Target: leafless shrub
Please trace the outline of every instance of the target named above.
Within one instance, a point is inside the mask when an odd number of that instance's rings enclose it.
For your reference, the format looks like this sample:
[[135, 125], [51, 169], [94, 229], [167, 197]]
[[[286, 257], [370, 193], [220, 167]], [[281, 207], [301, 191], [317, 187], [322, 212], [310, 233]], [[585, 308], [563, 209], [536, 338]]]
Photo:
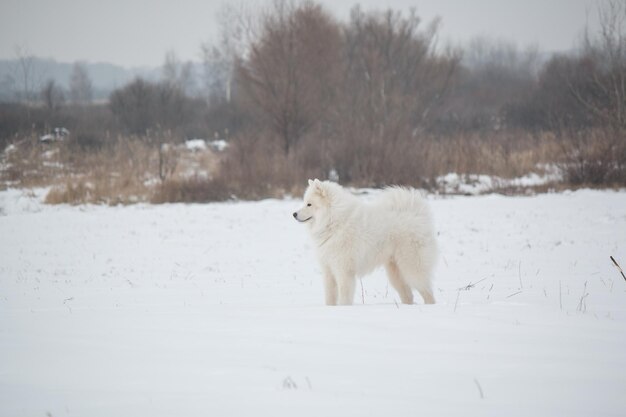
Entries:
[[255, 199], [274, 196], [278, 197], [284, 195], [287, 189], [291, 187], [295, 182], [291, 174], [291, 166], [289, 157], [282, 152], [281, 144], [270, 135], [261, 134], [235, 138], [231, 143], [231, 148], [219, 168], [219, 175], [227, 179], [233, 193], [242, 198]]
[[65, 145], [68, 149], [68, 152], [76, 152], [80, 154], [94, 152], [96, 152], [102, 149], [106, 146], [111, 146], [113, 142], [108, 134], [99, 130], [80, 127], [72, 132]]
[[568, 137], [564, 137], [562, 143], [563, 155], [560, 166], [565, 175], [566, 181], [573, 185], [589, 185], [593, 186], [606, 185], [626, 185], [626, 142], [624, 138], [624, 132], [611, 129], [595, 129], [569, 133]]
[[149, 130], [174, 129], [181, 127], [189, 120], [189, 116], [192, 112], [192, 102], [177, 85], [166, 82], [160, 83], [153, 83], [139, 78], [131, 83], [113, 92], [110, 97], [109, 108], [129, 134], [146, 135]]
[[304, 138], [297, 148], [289, 155], [280, 153], [280, 143], [270, 134], [248, 134], [237, 137], [232, 143], [231, 148], [220, 165], [216, 175], [223, 176], [229, 185], [231, 192], [241, 198], [277, 197], [286, 194], [300, 194], [308, 178], [329, 178], [330, 171], [336, 171], [341, 182], [359, 186], [379, 186], [399, 184], [436, 189], [435, 177], [452, 172], [471, 174], [478, 173], [506, 178], [511, 178], [532, 172], [543, 173], [542, 164], [547, 166], [560, 157], [562, 150], [556, 138], [548, 134], [536, 136], [519, 132], [506, 134], [499, 133], [485, 138], [479, 135], [444, 138], [426, 135], [408, 140], [402, 139], [386, 144], [381, 140], [362, 141], [359, 147], [352, 147], [345, 141], [319, 141], [313, 136]]
[[91, 80], [89, 76], [87, 68], [84, 63], [76, 62], [73, 66], [69, 82], [69, 95], [73, 104], [78, 105], [87, 105], [91, 103], [93, 96], [93, 89]]
[[61, 87], [58, 86], [53, 79], [48, 79], [41, 90], [40, 95], [41, 99], [48, 110], [53, 111], [57, 110], [65, 101], [65, 95]]
[[213, 179], [209, 179], [196, 177], [177, 179], [171, 179], [158, 186], [151, 198], [151, 202], [156, 203], [164, 203], [187, 202], [202, 203], [229, 200], [232, 196], [229, 187], [224, 178], [220, 176]]
[[62, 204], [66, 203], [73, 204], [79, 204], [94, 203], [95, 191], [91, 185], [82, 181], [73, 182], [69, 181], [64, 184], [56, 186], [51, 189], [46, 196], [45, 203], [50, 204]]

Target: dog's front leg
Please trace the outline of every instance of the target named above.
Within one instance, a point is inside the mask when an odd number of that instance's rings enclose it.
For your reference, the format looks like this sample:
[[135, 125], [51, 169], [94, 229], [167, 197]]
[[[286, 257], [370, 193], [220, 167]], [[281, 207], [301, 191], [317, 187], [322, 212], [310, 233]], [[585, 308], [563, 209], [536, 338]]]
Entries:
[[324, 275], [324, 279], [325, 299], [326, 305], [330, 305], [333, 306], [337, 304], [337, 283], [334, 276], [329, 268], [325, 268]]
[[354, 274], [342, 274], [337, 283], [338, 289], [338, 305], [352, 305], [355, 291], [356, 282]]

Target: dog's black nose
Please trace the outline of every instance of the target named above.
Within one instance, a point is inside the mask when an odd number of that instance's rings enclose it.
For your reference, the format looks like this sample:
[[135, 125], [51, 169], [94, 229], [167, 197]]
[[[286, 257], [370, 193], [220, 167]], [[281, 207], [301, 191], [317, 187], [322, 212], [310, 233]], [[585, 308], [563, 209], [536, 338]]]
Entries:
[[297, 218], [297, 212], [294, 212], [293, 215], [294, 218]]

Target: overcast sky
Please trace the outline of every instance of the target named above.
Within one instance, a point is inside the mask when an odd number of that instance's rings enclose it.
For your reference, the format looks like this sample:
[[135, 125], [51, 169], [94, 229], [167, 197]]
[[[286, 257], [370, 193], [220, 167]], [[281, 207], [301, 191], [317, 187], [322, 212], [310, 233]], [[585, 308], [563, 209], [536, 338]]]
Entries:
[[[199, 47], [202, 42], [212, 39], [216, 34], [217, 13], [224, 1], [213, 0], [0, 0], [0, 58], [14, 58], [17, 44], [38, 56], [54, 58], [59, 61], [71, 62], [77, 60], [96, 62], [109, 62], [124, 66], [156, 66], [162, 64], [166, 51], [173, 50], [184, 60], [200, 60]], [[458, 44], [480, 35], [515, 41], [520, 47], [536, 43], [542, 51], [551, 52], [571, 49], [579, 38], [588, 18], [593, 29], [597, 0], [360, 0], [317, 0], [341, 20], [347, 20], [350, 8], [359, 2], [364, 9], [377, 8], [407, 9], [415, 7], [419, 15], [427, 21], [439, 16], [442, 20], [440, 39]], [[254, 0], [247, 3], [262, 4], [271, 0]]]

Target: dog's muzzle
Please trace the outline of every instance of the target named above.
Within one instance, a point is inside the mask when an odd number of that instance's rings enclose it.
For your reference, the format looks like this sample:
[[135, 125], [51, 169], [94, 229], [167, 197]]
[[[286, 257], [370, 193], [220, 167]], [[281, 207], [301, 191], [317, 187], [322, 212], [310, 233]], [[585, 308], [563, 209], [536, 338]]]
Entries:
[[310, 220], [311, 218], [312, 220], [312, 216], [304, 220], [301, 220], [297, 218], [298, 214], [299, 213], [295, 212], [294, 211], [293, 216], [298, 222], [306, 222]]

